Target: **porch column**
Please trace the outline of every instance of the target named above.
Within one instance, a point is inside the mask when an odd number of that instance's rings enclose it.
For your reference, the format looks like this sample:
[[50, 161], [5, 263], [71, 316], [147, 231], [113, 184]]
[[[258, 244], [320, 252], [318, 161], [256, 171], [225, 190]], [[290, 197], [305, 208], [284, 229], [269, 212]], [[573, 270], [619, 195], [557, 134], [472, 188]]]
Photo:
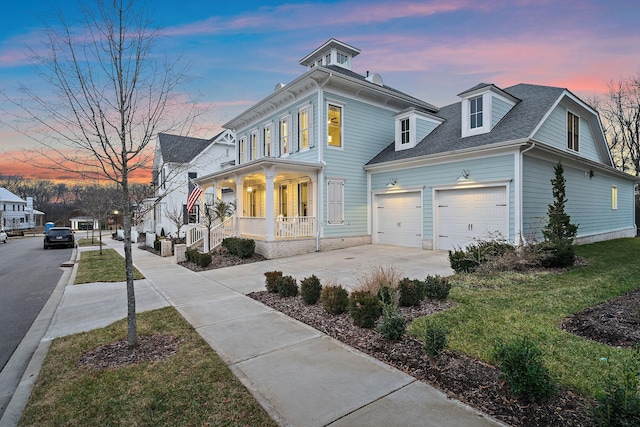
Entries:
[[240, 234], [240, 217], [243, 216], [244, 206], [243, 207], [244, 197], [244, 177], [240, 175], [235, 175], [236, 187], [236, 207], [234, 215], [235, 216], [234, 227], [234, 235], [239, 236]]
[[274, 224], [274, 190], [275, 168], [274, 166], [268, 166], [264, 168], [266, 184], [265, 189], [265, 196], [266, 202], [265, 211], [265, 218], [266, 222], [265, 226], [265, 241], [275, 241]]

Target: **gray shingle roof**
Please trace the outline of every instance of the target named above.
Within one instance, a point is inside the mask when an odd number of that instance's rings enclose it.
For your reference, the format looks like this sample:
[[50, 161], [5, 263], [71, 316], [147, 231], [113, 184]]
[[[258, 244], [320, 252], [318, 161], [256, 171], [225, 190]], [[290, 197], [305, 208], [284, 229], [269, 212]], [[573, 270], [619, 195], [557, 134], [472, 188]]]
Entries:
[[158, 137], [161, 151], [164, 162], [173, 163], [187, 163], [192, 160], [212, 143], [221, 133], [210, 139], [206, 139], [159, 133]]
[[[379, 86], [374, 83], [368, 81], [365, 76], [337, 65], [328, 65], [323, 67], [330, 70], [353, 78], [367, 83], [368, 84], [374, 86]], [[390, 91], [407, 98], [414, 100], [421, 105], [426, 104], [433, 108], [431, 108], [428, 110], [420, 109], [426, 112], [433, 113], [438, 111], [438, 108], [424, 101], [388, 86], [383, 84], [382, 87]], [[417, 105], [416, 108], [420, 108]]]
[[395, 143], [391, 142], [385, 149], [368, 162], [369, 165], [392, 161], [443, 153], [451, 151], [480, 147], [496, 143], [526, 138], [530, 135], [551, 107], [565, 90], [561, 88], [526, 84], [519, 84], [502, 90], [520, 100], [489, 133], [461, 138], [461, 102], [441, 108], [437, 115], [446, 120], [422, 140], [413, 148], [395, 152]]

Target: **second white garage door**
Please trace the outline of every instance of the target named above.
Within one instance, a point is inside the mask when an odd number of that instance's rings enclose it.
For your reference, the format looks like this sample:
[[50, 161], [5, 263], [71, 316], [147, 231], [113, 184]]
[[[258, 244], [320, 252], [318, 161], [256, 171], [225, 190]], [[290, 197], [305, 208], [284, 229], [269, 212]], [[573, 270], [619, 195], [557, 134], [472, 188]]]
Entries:
[[377, 237], [377, 243], [395, 245], [415, 247], [422, 248], [422, 204], [420, 192], [409, 192], [407, 193], [383, 194], [376, 196], [376, 215], [375, 222], [376, 228], [374, 231]]
[[508, 210], [506, 186], [495, 187], [449, 190], [440, 190], [436, 192], [436, 208], [438, 212], [438, 218], [436, 226], [436, 231], [438, 239], [438, 249], [447, 250], [464, 247], [476, 239], [481, 239], [499, 232], [503, 237], [508, 238]]

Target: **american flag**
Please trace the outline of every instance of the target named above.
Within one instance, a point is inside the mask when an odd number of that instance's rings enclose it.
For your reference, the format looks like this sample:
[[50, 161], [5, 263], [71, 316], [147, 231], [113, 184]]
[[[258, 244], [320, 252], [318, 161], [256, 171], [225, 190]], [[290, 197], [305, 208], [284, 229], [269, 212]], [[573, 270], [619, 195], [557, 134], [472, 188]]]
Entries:
[[202, 193], [202, 189], [195, 183], [192, 181], [190, 181], [193, 185], [194, 186], [187, 199], [187, 212], [191, 211], [193, 207], [200, 197]]

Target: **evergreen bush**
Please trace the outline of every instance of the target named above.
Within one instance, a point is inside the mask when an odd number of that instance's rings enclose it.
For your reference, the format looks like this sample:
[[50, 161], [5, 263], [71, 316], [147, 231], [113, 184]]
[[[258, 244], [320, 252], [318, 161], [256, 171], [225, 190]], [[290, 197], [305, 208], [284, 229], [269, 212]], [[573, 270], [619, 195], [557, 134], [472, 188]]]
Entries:
[[266, 272], [264, 273], [265, 279], [265, 284], [267, 291], [271, 293], [275, 293], [278, 291], [277, 288], [277, 279], [283, 276], [283, 273], [280, 271], [269, 271], [271, 272]]
[[232, 237], [223, 239], [222, 245], [228, 252], [241, 258], [248, 258], [254, 255], [255, 251], [255, 241], [252, 239]]
[[494, 351], [494, 360], [502, 371], [514, 394], [522, 396], [532, 402], [540, 402], [548, 400], [555, 394], [557, 389], [552, 381], [551, 376], [542, 359], [542, 353], [533, 341], [527, 337], [523, 337], [508, 343], [498, 343]]
[[423, 348], [427, 354], [433, 357], [439, 357], [444, 352], [447, 347], [447, 340], [446, 336], [449, 330], [443, 326], [431, 321], [428, 318], [425, 324]]
[[300, 284], [300, 291], [303, 302], [308, 305], [312, 305], [316, 304], [320, 297], [322, 290], [322, 286], [320, 280], [314, 275], [303, 279]]
[[382, 318], [376, 330], [387, 340], [392, 342], [399, 341], [406, 332], [407, 323], [405, 318], [397, 312], [397, 306], [393, 303], [386, 303], [382, 302]]
[[373, 328], [376, 322], [382, 313], [382, 308], [378, 297], [368, 292], [356, 291], [349, 294], [349, 315], [353, 318], [355, 325], [364, 328]]
[[640, 425], [640, 347], [636, 347], [632, 359], [623, 361], [622, 376], [616, 376], [609, 374], [605, 386], [597, 390], [596, 395], [597, 403], [593, 409], [594, 420], [598, 426], [605, 427], [628, 427]]
[[398, 289], [399, 291], [399, 305], [406, 307], [420, 305], [425, 297], [425, 283], [416, 279], [403, 278], [399, 283]]
[[426, 297], [433, 300], [446, 300], [449, 294], [451, 287], [448, 278], [437, 275], [433, 276], [427, 276], [424, 282], [424, 292]]
[[331, 314], [335, 315], [345, 313], [348, 307], [348, 291], [339, 285], [334, 286], [326, 286], [322, 289], [321, 296], [321, 300], [324, 310]]
[[278, 295], [282, 297], [292, 297], [298, 295], [298, 286], [296, 282], [296, 279], [291, 276], [285, 276], [276, 278], [276, 286]]

